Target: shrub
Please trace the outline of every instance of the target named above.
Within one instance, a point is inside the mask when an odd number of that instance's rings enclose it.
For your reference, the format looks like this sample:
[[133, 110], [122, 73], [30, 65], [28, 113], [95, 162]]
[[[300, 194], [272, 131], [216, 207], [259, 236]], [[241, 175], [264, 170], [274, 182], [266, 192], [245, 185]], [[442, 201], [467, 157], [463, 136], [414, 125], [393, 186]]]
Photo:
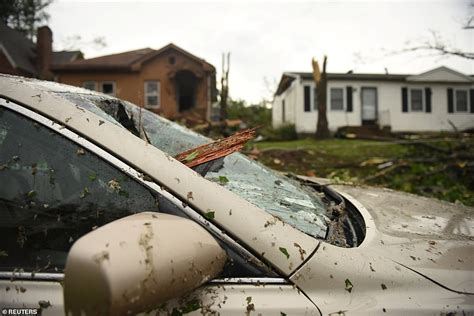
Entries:
[[286, 124], [288, 125], [284, 125], [277, 128], [268, 127], [263, 130], [262, 133], [265, 138], [269, 140], [296, 140], [298, 137], [295, 126], [294, 124]]

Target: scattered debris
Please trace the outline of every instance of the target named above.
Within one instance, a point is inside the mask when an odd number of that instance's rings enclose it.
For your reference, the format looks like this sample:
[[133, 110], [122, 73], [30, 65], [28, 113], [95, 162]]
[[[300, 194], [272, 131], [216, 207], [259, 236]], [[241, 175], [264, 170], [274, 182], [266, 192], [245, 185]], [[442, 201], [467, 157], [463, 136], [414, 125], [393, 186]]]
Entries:
[[194, 192], [188, 192], [187, 195], [187, 200], [194, 200], [193, 193]]
[[224, 157], [242, 149], [245, 143], [255, 137], [256, 129], [254, 128], [238, 132], [231, 136], [226, 138], [185, 151], [175, 156], [175, 159], [181, 162], [190, 168]]
[[297, 247], [300, 253], [301, 260], [304, 261], [304, 256], [306, 253], [306, 252], [299, 244], [295, 243], [294, 242], [294, 246]]
[[41, 309], [46, 309], [52, 306], [53, 305], [49, 302], [51, 301], [41, 300], [39, 301], [38, 302], [38, 303]]
[[349, 279], [346, 279], [345, 282], [345, 290], [349, 292], [350, 293], [352, 292], [353, 286], [353, 285]]

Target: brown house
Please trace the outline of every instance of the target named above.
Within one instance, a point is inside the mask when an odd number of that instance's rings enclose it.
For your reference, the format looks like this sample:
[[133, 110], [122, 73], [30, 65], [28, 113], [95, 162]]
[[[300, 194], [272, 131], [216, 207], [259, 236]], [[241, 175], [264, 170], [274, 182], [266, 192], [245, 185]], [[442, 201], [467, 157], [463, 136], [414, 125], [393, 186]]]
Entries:
[[148, 48], [116, 54], [89, 59], [79, 60], [53, 67], [56, 79], [60, 82], [102, 92], [123, 99], [152, 110], [170, 119], [193, 116], [200, 119], [209, 119], [211, 103], [216, 100], [216, 72], [214, 66], [173, 44], [170, 44], [158, 50]]
[[52, 33], [49, 27], [43, 26], [38, 29], [36, 44], [29, 40], [24, 35], [17, 31], [0, 22], [0, 73], [16, 75], [28, 77], [39, 78], [47, 80], [53, 80], [54, 76], [51, 71], [51, 67], [83, 58], [81, 51], [68, 51], [52, 52]]

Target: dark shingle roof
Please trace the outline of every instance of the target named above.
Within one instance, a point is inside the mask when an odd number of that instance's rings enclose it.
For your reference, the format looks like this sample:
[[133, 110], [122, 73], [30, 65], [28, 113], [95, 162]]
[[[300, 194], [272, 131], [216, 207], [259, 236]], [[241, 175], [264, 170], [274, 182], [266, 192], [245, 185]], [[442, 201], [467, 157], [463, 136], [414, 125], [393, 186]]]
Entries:
[[37, 75], [37, 70], [35, 66], [35, 62], [36, 54], [35, 50], [36, 46], [22, 34], [19, 32], [10, 28], [5, 24], [0, 22], [0, 43], [6, 51], [8, 55], [12, 60], [15, 64], [11, 66], [13, 66], [29, 73], [34, 76]]
[[52, 59], [52, 64], [57, 65], [66, 63], [74, 61], [78, 59], [82, 59], [82, 52], [80, 51], [56, 51], [58, 52], [53, 52]]
[[[356, 73], [328, 73], [327, 76], [328, 79], [335, 80], [341, 79], [342, 80], [367, 80], [388, 81], [403, 81], [410, 75], [404, 74], [378, 74]], [[313, 76], [311, 72], [287, 72], [290, 74], [294, 74], [299, 76], [305, 80], [313, 80]]]

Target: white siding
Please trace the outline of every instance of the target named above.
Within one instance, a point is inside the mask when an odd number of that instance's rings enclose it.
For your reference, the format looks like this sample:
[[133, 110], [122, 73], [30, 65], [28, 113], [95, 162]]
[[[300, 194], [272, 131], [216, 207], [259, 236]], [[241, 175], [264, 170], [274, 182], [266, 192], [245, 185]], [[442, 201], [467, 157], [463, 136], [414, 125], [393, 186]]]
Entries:
[[[459, 113], [448, 113], [447, 92], [448, 88], [473, 90], [474, 84], [462, 84], [452, 83], [448, 84], [432, 83], [372, 81], [334, 80], [328, 82], [327, 101], [327, 116], [330, 130], [334, 131], [343, 126], [358, 126], [362, 124], [361, 115], [361, 88], [366, 87], [377, 87], [378, 126], [390, 126], [393, 132], [452, 131], [453, 129], [449, 122], [450, 121], [460, 130], [474, 127], [474, 114], [469, 112]], [[273, 113], [278, 116], [272, 120], [275, 127], [281, 125], [281, 111], [279, 113], [278, 106], [281, 110], [281, 99], [285, 97], [287, 121], [295, 124], [298, 133], [315, 133], [317, 121], [317, 112], [311, 107], [311, 112], [304, 112], [304, 85], [311, 85], [311, 102], [313, 102], [313, 94], [314, 82], [307, 80], [295, 80], [290, 88], [281, 95], [275, 98]], [[423, 89], [427, 87], [431, 88], [431, 113], [419, 112], [402, 112], [402, 96], [401, 91], [402, 87]], [[330, 88], [344, 88], [344, 111], [337, 111], [331, 110], [330, 101]], [[353, 90], [353, 112], [347, 112], [346, 86], [351, 86]], [[468, 107], [474, 107], [468, 101]]]
[[[275, 97], [272, 106], [272, 127], [276, 128], [286, 124], [296, 124], [295, 104], [298, 104], [297, 96], [297, 92], [298, 88], [297, 80], [294, 80], [288, 89], [280, 95]], [[283, 115], [282, 111], [282, 107], [283, 99], [285, 102], [285, 122], [282, 121]]]

